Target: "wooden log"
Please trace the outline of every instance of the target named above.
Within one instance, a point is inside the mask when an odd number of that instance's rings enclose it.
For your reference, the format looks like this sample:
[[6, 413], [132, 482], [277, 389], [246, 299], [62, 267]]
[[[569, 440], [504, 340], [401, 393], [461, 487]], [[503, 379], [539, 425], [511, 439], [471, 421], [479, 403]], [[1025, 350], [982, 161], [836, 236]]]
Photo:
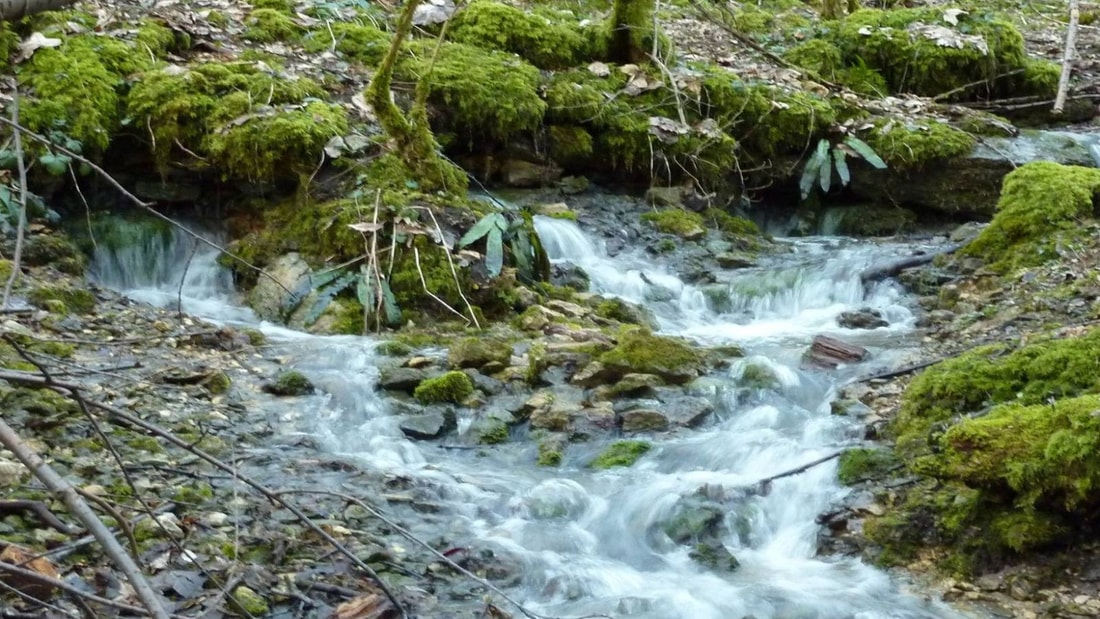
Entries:
[[907, 269], [927, 264], [934, 260], [937, 256], [954, 252], [961, 248], [963, 244], [954, 244], [929, 253], [905, 257], [885, 264], [873, 266], [863, 271], [860, 276], [862, 283], [866, 284], [876, 282], [897, 275]]
[[850, 344], [829, 336], [819, 335], [814, 337], [810, 348], [803, 357], [804, 365], [826, 369], [834, 369], [840, 365], [862, 361], [869, 356], [869, 351], [861, 346]]

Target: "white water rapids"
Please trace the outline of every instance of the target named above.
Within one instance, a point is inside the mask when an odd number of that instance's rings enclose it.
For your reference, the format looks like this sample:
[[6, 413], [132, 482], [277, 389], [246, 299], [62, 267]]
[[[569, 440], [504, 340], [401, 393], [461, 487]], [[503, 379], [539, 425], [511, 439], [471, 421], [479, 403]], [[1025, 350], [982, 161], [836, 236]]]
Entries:
[[[590, 275], [593, 291], [647, 304], [666, 333], [681, 335], [709, 344], [738, 344], [750, 355], [707, 383], [718, 408], [711, 421], [701, 427], [654, 438], [655, 448], [631, 467], [596, 472], [584, 466], [606, 443], [571, 445], [561, 468], [536, 468], [533, 441], [515, 441], [487, 449], [487, 455], [405, 439], [383, 394], [375, 391], [377, 375], [376, 339], [310, 336], [267, 324], [259, 325], [327, 395], [304, 399], [300, 416], [287, 421], [286, 432], [306, 432], [318, 437], [327, 449], [356, 457], [365, 468], [414, 479], [450, 517], [451, 529], [432, 534], [470, 540], [522, 562], [522, 582], [509, 592], [537, 612], [562, 617], [594, 614], [651, 619], [857, 619], [955, 617], [959, 614], [919, 594], [907, 593], [885, 573], [853, 559], [815, 556], [818, 527], [814, 519], [847, 493], [835, 480], [835, 460], [775, 482], [769, 495], [748, 495], [731, 507], [723, 543], [740, 560], [741, 568], [729, 574], [707, 570], [688, 557], [688, 548], [674, 544], [661, 529], [679, 499], [705, 486], [737, 489], [819, 458], [857, 441], [851, 420], [829, 414], [837, 382], [857, 371], [817, 372], [799, 370], [799, 359], [814, 334], [827, 333], [870, 347], [880, 360], [905, 344], [913, 321], [900, 288], [887, 282], [865, 290], [858, 273], [911, 247], [827, 238], [789, 241], [790, 252], [769, 259], [768, 266], [720, 273], [724, 283], [703, 289], [687, 285], [644, 253], [608, 257], [598, 242], [571, 222], [538, 218], [537, 229], [553, 261], [573, 261]], [[97, 255], [92, 272], [99, 282], [146, 301], [174, 306], [191, 242], [176, 236]], [[248, 311], [234, 304], [228, 278], [209, 249], [200, 246], [191, 261], [181, 293], [184, 309], [211, 320], [256, 326]], [[879, 309], [892, 326], [874, 331], [849, 331], [836, 326], [839, 312], [862, 307]], [[769, 366], [781, 383], [775, 391], [744, 393], [735, 383], [748, 362]]]

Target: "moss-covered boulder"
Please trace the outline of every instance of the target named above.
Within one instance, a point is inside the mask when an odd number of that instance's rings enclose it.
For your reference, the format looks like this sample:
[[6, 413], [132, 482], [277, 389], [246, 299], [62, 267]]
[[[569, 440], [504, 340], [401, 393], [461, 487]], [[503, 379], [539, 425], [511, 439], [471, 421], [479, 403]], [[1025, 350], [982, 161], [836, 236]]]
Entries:
[[705, 235], [706, 231], [703, 217], [697, 213], [680, 209], [665, 209], [644, 213], [641, 217], [642, 221], [648, 222], [661, 232], [676, 235], [686, 239], [697, 239]]
[[269, 393], [280, 396], [296, 396], [307, 395], [313, 393], [315, 388], [312, 382], [302, 373], [294, 370], [287, 370], [279, 373], [273, 381], [264, 385], [264, 390]]
[[608, 369], [620, 375], [633, 374], [650, 374], [658, 376], [669, 383], [684, 384], [700, 375], [705, 366], [703, 357], [692, 345], [682, 340], [655, 335], [645, 329], [631, 329], [623, 332], [618, 337], [616, 346], [600, 356], [599, 361]]
[[472, 380], [465, 373], [458, 371], [451, 371], [439, 376], [425, 380], [414, 390], [413, 395], [421, 404], [444, 403], [460, 403], [473, 393], [474, 387]]
[[627, 440], [612, 443], [588, 465], [593, 469], [604, 469], [630, 466], [651, 450], [652, 446], [648, 441]]
[[1056, 247], [1060, 243], [1071, 241], [1080, 231], [1080, 220], [1095, 216], [1100, 195], [1100, 170], [1045, 162], [1036, 162], [1021, 167], [1005, 177], [1001, 196], [992, 223], [962, 251], [966, 254], [982, 258], [995, 269], [1002, 271], [1044, 263], [1057, 257]]
[[957, 24], [946, 20], [942, 7], [881, 10], [869, 9], [857, 11], [837, 24], [830, 41], [839, 49], [841, 63], [846, 67], [864, 66], [874, 69], [883, 77], [891, 93], [910, 93], [927, 96], [944, 96], [956, 100], [966, 100], [981, 96], [1011, 96], [1034, 95], [1053, 96], [1059, 73], [1056, 63], [1028, 58], [1023, 37], [1008, 19], [991, 12], [963, 13], [957, 16]]
[[510, 5], [489, 0], [478, 0], [469, 4], [452, 18], [448, 35], [451, 40], [479, 47], [515, 53], [537, 67], [544, 69], [564, 69], [581, 64], [591, 52], [590, 36], [582, 34], [578, 22], [547, 10], [533, 9], [522, 10]]
[[976, 137], [941, 120], [934, 119], [914, 120], [898, 118], [884, 118], [874, 122], [874, 128], [860, 135], [863, 139], [887, 164], [892, 172], [918, 170], [936, 162], [947, 161], [970, 154], [976, 143]]
[[69, 311], [81, 314], [91, 313], [95, 309], [96, 303], [95, 296], [88, 290], [81, 288], [76, 288], [64, 285], [44, 285], [32, 289], [28, 295], [28, 301], [37, 307], [60, 313], [56, 310]]
[[491, 364], [495, 364], [501, 368], [509, 363], [513, 350], [511, 342], [505, 339], [496, 337], [468, 337], [455, 341], [448, 350], [448, 364], [453, 368], [459, 369], [468, 368], [480, 369]]

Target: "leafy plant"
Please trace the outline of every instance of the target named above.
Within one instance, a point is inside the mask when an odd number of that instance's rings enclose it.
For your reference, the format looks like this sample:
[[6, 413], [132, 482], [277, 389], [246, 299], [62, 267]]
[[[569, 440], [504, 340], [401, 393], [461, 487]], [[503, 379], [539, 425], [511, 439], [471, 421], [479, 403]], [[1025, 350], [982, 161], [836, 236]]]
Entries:
[[539, 274], [544, 271], [546, 256], [539, 243], [537, 235], [533, 234], [528, 230], [527, 221], [523, 216], [515, 216], [511, 222], [503, 213], [496, 212], [485, 216], [466, 232], [459, 242], [459, 249], [466, 248], [485, 238], [484, 257], [487, 271], [491, 277], [498, 277], [503, 269], [506, 247], [516, 267], [519, 278], [525, 281], [536, 281], [540, 279]]
[[833, 144], [829, 138], [822, 138], [805, 166], [800, 182], [801, 198], [805, 199], [809, 197], [816, 181], [823, 193], [828, 193], [831, 187], [834, 167], [841, 182], [841, 186], [847, 186], [851, 179], [851, 172], [847, 162], [849, 156], [861, 158], [877, 169], [884, 169], [888, 166], [869, 145], [853, 135], [846, 135], [841, 142]]

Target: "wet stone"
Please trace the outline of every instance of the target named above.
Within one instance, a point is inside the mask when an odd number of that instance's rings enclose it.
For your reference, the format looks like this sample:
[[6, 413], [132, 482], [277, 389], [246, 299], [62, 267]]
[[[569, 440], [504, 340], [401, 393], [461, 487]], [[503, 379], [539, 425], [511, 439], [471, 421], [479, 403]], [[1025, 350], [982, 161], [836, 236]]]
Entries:
[[429, 440], [437, 438], [454, 429], [456, 425], [455, 414], [450, 411], [433, 411], [427, 413], [409, 416], [401, 420], [399, 426], [401, 430], [407, 437], [418, 440]]
[[381, 389], [389, 391], [397, 391], [411, 394], [422, 381], [429, 377], [428, 372], [410, 367], [385, 367], [380, 370], [379, 386]]
[[857, 311], [850, 311], [841, 313], [838, 317], [837, 321], [839, 326], [843, 328], [854, 329], [875, 329], [889, 326], [889, 322], [884, 319], [878, 310], [868, 308], [864, 308]]
[[620, 418], [623, 432], [641, 432], [660, 431], [667, 430], [670, 426], [668, 418], [659, 411], [651, 409], [636, 409], [621, 413]]

